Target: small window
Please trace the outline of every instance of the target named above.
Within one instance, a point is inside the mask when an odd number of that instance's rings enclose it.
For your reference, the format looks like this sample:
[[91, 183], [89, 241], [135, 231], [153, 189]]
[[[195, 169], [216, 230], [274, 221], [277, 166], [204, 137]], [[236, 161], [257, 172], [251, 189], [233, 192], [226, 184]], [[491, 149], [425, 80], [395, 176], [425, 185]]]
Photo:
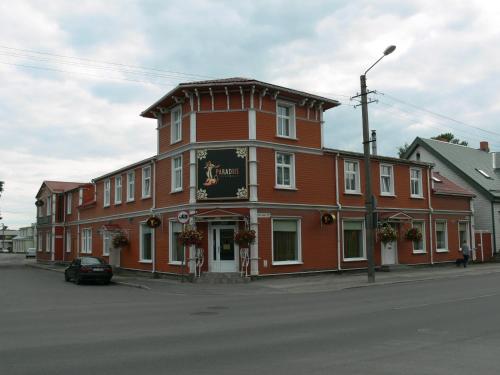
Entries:
[[425, 243], [425, 222], [421, 221], [414, 221], [412, 225], [412, 227], [417, 229], [421, 233], [422, 237], [420, 240], [416, 240], [412, 241], [413, 245], [413, 252], [416, 253], [424, 253], [426, 252]]
[[66, 232], [66, 252], [69, 253], [71, 252], [71, 233], [68, 229]]
[[177, 107], [171, 111], [171, 143], [175, 143], [181, 141], [182, 137], [182, 114], [181, 107], [179, 106]]
[[144, 224], [140, 224], [140, 262], [151, 262], [152, 258], [152, 229], [148, 226]]
[[82, 230], [81, 239], [81, 253], [87, 254], [91, 254], [92, 252], [92, 229], [88, 228]]
[[477, 169], [476, 167], [476, 169], [480, 174], [489, 179], [492, 179], [489, 174], [487, 174], [484, 170], [480, 169]]
[[297, 263], [301, 261], [300, 240], [300, 221], [296, 219], [272, 219], [273, 241], [273, 264], [293, 263]]
[[281, 188], [290, 189], [295, 187], [294, 159], [294, 155], [285, 153], [277, 152], [276, 155], [276, 187]]
[[470, 246], [469, 236], [468, 227], [468, 223], [466, 222], [459, 222], [459, 244], [460, 250], [464, 243], [464, 242], [468, 245]]
[[38, 239], [37, 244], [38, 250], [40, 253], [43, 249], [43, 233], [38, 233], [37, 237]]
[[169, 255], [169, 259], [171, 264], [181, 264], [184, 259], [184, 248], [179, 240], [179, 236], [182, 231], [182, 224], [172, 221], [170, 223], [170, 238]]
[[346, 160], [344, 163], [344, 170], [345, 192], [348, 193], [353, 193], [360, 194], [360, 178], [359, 161], [352, 161]]
[[343, 223], [343, 242], [344, 260], [366, 260], [365, 243], [365, 238], [364, 221], [360, 220], [344, 220]]
[[448, 250], [447, 227], [447, 222], [445, 221], [436, 221], [435, 223], [436, 241], [436, 251], [441, 252], [449, 251]]
[[149, 198], [151, 195], [151, 166], [147, 166], [143, 168], [142, 169], [142, 198]]
[[281, 102], [277, 102], [277, 135], [281, 137], [294, 138], [296, 137], [295, 128], [295, 108], [293, 104]]
[[106, 231], [104, 231], [103, 238], [103, 256], [108, 256], [110, 255], [110, 251], [112, 247], [112, 237], [110, 232]]
[[171, 190], [173, 192], [182, 191], [182, 154], [181, 156], [173, 157], [172, 160], [172, 172], [171, 179], [172, 183]]
[[103, 203], [104, 207], [108, 207], [110, 204], [110, 200], [111, 184], [109, 179], [106, 179], [104, 182], [104, 192]]
[[50, 216], [52, 212], [52, 197], [50, 196], [48, 196], [46, 202], [47, 206], [46, 210], [47, 216]]
[[72, 212], [72, 194], [71, 192], [67, 194], [66, 199], [66, 212], [69, 216]]
[[394, 195], [394, 181], [393, 166], [391, 165], [381, 164], [380, 167], [380, 185], [381, 195]]
[[129, 202], [134, 201], [135, 197], [135, 172], [133, 171], [131, 171], [127, 173], [127, 201]]
[[46, 252], [49, 253], [51, 252], [52, 248], [52, 233], [48, 232], [46, 234]]
[[423, 197], [422, 178], [422, 174], [421, 169], [415, 168], [411, 168], [410, 171], [410, 177], [411, 193], [411, 197], [414, 197], [419, 198]]
[[80, 207], [83, 203], [83, 188], [80, 188], [79, 191], [79, 198], [78, 203]]
[[122, 178], [121, 176], [117, 176], [116, 178], [115, 176], [115, 204], [120, 204], [122, 201]]

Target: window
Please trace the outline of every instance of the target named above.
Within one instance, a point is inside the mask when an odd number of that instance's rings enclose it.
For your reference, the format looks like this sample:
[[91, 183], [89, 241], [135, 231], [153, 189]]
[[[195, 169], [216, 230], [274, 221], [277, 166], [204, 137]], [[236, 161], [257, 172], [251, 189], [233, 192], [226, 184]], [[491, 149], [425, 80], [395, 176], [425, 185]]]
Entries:
[[143, 168], [142, 169], [142, 198], [149, 198], [151, 195], [151, 166], [147, 166]]
[[79, 206], [83, 204], [83, 188], [80, 188], [79, 191], [79, 199], [78, 204]]
[[72, 194], [71, 192], [67, 194], [66, 199], [66, 212], [69, 216], [72, 212]]
[[117, 176], [116, 178], [115, 176], [115, 204], [120, 204], [122, 201], [122, 178], [121, 176]]
[[459, 222], [459, 246], [460, 250], [462, 246], [464, 242], [465, 241], [469, 246], [469, 242], [468, 227], [468, 223], [466, 222]]
[[481, 169], [476, 168], [477, 171], [483, 176], [489, 179], [492, 179], [490, 175], [483, 170]]
[[110, 204], [110, 194], [111, 186], [109, 178], [104, 181], [104, 192], [103, 203], [104, 207], [108, 207]]
[[71, 233], [67, 228], [66, 235], [66, 252], [69, 253], [71, 252]]
[[413, 252], [416, 253], [424, 253], [426, 252], [425, 245], [425, 223], [422, 221], [414, 221], [412, 227], [418, 229], [422, 235], [422, 239], [418, 241], [412, 241], [413, 243]]
[[366, 260], [365, 247], [365, 240], [364, 225], [364, 221], [360, 220], [353, 221], [349, 221], [345, 220], [347, 221], [343, 221], [343, 242], [344, 260]]
[[46, 234], [46, 252], [51, 252], [52, 248], [52, 233], [48, 232]]
[[422, 174], [421, 169], [411, 168], [410, 171], [410, 177], [411, 193], [411, 197], [423, 197], [422, 184]]
[[37, 244], [38, 246], [38, 250], [40, 253], [43, 249], [43, 233], [38, 233], [38, 242]]
[[436, 251], [448, 251], [447, 236], [447, 225], [446, 221], [436, 221], [435, 223], [436, 239]]
[[359, 161], [350, 161], [346, 160], [344, 163], [344, 169], [345, 191], [347, 193], [360, 193], [360, 184]]
[[180, 156], [172, 158], [172, 185], [171, 190], [174, 192], [183, 190], [182, 189], [182, 156]]
[[135, 172], [133, 171], [127, 173], [127, 201], [129, 202], [134, 200], [135, 194]]
[[82, 230], [81, 243], [82, 241], [81, 249], [81, 253], [91, 254], [92, 252], [92, 230], [89, 228]]
[[152, 258], [152, 229], [144, 224], [140, 224], [140, 262], [151, 262]]
[[175, 143], [181, 141], [182, 137], [182, 116], [181, 107], [179, 106], [171, 111], [171, 143]]
[[47, 198], [47, 206], [46, 210], [47, 216], [50, 216], [52, 211], [52, 198], [53, 197], [49, 196]]
[[171, 264], [181, 264], [184, 259], [184, 249], [182, 245], [178, 240], [180, 232], [182, 232], [182, 224], [172, 221], [170, 223], [170, 238], [169, 255], [169, 259]]
[[277, 135], [281, 137], [296, 138], [295, 129], [295, 108], [293, 104], [278, 102], [277, 105]]
[[112, 237], [110, 232], [106, 231], [104, 231], [103, 238], [103, 256], [108, 256], [110, 255], [110, 251], [112, 247]]
[[273, 241], [273, 264], [299, 263], [301, 261], [300, 236], [300, 221], [296, 219], [272, 219]]
[[281, 188], [294, 188], [295, 183], [294, 168], [294, 155], [277, 152], [276, 155], [276, 187]]
[[381, 164], [380, 167], [380, 187], [381, 195], [394, 195], [394, 183], [393, 166], [391, 165]]

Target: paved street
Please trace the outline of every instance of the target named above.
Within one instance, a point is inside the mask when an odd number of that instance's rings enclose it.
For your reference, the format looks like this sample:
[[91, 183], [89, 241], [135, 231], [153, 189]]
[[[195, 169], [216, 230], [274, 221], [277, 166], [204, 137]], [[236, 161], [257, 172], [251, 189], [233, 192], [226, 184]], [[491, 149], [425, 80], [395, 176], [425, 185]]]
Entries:
[[[7, 374], [197, 374], [468, 374], [498, 374], [500, 366], [500, 331], [499, 327], [500, 295], [500, 273], [474, 266], [441, 279], [380, 285], [372, 287], [314, 292], [304, 286], [316, 279], [281, 279], [234, 286], [186, 285], [171, 281], [148, 281], [149, 290], [117, 285], [75, 285], [64, 281], [61, 273], [26, 267], [23, 259], [3, 254], [0, 261], [0, 374]], [[448, 271], [436, 269], [432, 272]]]

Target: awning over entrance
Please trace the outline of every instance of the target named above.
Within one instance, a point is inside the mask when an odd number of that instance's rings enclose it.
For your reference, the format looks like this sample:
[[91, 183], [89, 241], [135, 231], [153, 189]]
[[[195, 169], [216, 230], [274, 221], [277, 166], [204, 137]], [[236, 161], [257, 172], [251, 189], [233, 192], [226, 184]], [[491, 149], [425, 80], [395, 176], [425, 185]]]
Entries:
[[413, 217], [403, 212], [391, 213], [393, 212], [383, 212], [378, 214], [379, 220], [381, 222], [389, 222], [396, 223], [405, 222], [409, 222], [413, 221]]
[[122, 232], [122, 228], [117, 224], [105, 224], [101, 226], [100, 231], [101, 233], [108, 232], [108, 233], [111, 232], [113, 233]]
[[218, 208], [210, 209], [211, 210], [200, 211], [193, 215], [192, 216], [196, 222], [203, 222], [224, 221], [241, 221], [248, 222], [249, 218], [241, 213], [237, 212], [230, 211]]

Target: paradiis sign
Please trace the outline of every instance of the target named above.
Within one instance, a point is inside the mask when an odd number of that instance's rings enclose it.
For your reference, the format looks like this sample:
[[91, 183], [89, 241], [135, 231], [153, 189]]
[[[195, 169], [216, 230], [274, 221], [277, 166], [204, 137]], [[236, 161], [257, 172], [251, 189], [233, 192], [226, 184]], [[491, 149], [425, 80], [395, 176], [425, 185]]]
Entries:
[[247, 171], [248, 149], [244, 147], [241, 148], [219, 149], [209, 149], [197, 150], [197, 192], [196, 196], [198, 201], [209, 200], [248, 200]]

